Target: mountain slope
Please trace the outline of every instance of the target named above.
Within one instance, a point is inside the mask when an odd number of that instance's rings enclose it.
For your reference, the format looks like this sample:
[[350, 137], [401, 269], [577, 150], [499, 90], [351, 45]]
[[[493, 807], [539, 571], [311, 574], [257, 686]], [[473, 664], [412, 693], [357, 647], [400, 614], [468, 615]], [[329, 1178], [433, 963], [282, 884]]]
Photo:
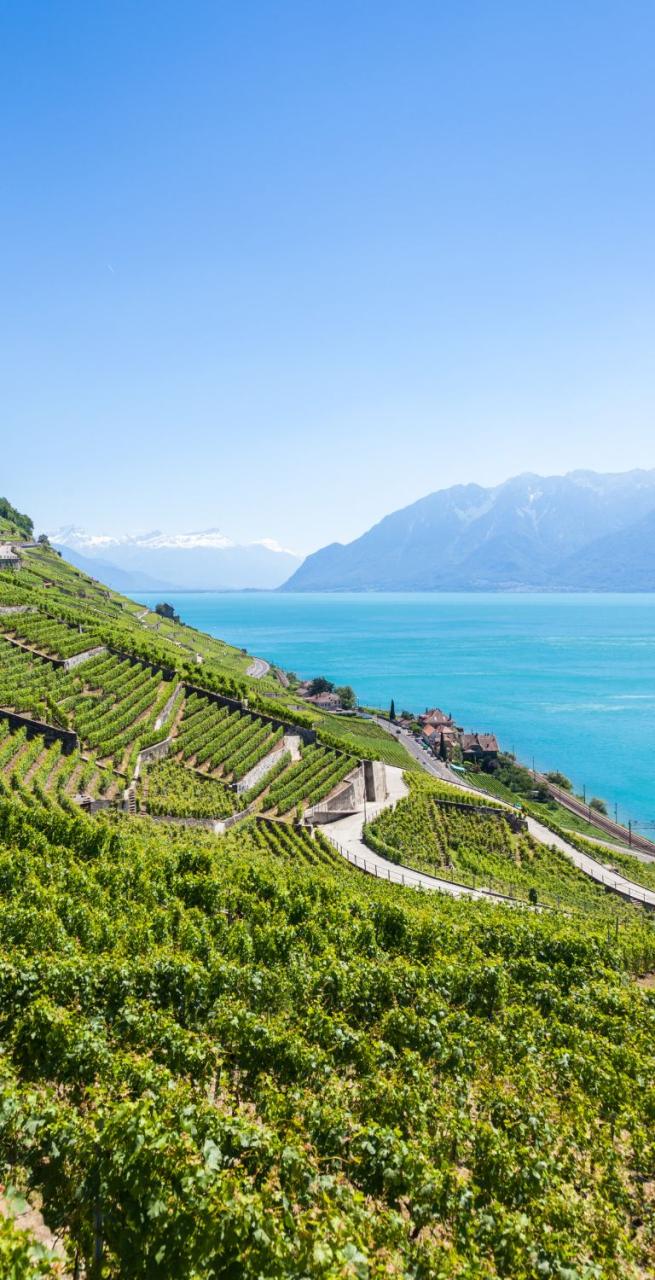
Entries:
[[[130, 590], [173, 589], [210, 590], [252, 588], [275, 589], [300, 565], [300, 557], [280, 547], [272, 539], [239, 546], [216, 529], [190, 533], [168, 534], [157, 531], [145, 534], [115, 536], [89, 533], [74, 526], [68, 526], [50, 534], [51, 541], [71, 557], [82, 556], [99, 567], [87, 571], [112, 581], [112, 585], [119, 586], [116, 571], [136, 575], [136, 581]], [[150, 588], [145, 585], [146, 578], [157, 584]]]
[[[607, 538], [617, 538], [655, 511], [655, 471], [636, 471], [618, 475], [598, 475], [592, 472], [574, 472], [562, 477], [518, 476], [490, 490], [473, 484], [438, 491], [387, 517], [349, 545], [334, 543], [309, 556], [282, 589], [292, 591], [354, 590], [483, 590], [574, 589], [581, 578], [585, 555], [589, 551], [588, 589], [611, 589], [616, 575], [607, 569], [605, 554], [592, 555], [592, 548]], [[649, 545], [647, 536], [625, 541], [626, 566], [623, 589], [645, 589], [637, 584], [648, 580]]]
[[104, 582], [115, 591], [130, 593], [140, 591], [171, 591], [181, 589], [173, 584], [159, 580], [139, 571], [133, 571], [122, 569], [106, 560], [88, 558], [71, 548], [57, 542], [51, 543], [73, 565], [90, 576]]
[[602, 582], [602, 590], [615, 591], [655, 592], [655, 510], [627, 528], [607, 535], [569, 558], [560, 567], [560, 574], [569, 589], [588, 590], [599, 589], [598, 584]]

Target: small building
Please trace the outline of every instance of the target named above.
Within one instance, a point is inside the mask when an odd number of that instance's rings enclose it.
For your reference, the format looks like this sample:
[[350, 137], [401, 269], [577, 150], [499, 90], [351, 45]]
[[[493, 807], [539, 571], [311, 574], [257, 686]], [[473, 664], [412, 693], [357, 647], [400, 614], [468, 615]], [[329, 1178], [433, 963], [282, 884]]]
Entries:
[[497, 758], [499, 753], [499, 746], [495, 735], [491, 734], [464, 733], [461, 738], [461, 746], [464, 760], [484, 766]]
[[322, 710], [333, 711], [341, 709], [341, 701], [337, 694], [330, 692], [324, 692], [319, 694], [310, 696], [306, 700]]
[[21, 566], [21, 561], [14, 547], [8, 543], [2, 543], [0, 546], [0, 569], [15, 571], [19, 570]]
[[444, 724], [453, 724], [452, 717], [438, 708], [426, 709], [426, 711], [418, 717], [420, 724], [429, 724], [435, 727]]

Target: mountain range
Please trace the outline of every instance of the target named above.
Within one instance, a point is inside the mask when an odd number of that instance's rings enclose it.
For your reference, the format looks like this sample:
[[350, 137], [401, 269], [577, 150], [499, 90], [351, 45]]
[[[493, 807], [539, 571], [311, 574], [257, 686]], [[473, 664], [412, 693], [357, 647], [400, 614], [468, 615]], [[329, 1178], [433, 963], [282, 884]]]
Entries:
[[187, 533], [169, 534], [158, 531], [131, 535], [92, 534], [73, 525], [49, 532], [49, 541], [80, 569], [120, 591], [275, 589], [301, 564], [301, 557], [281, 547], [271, 538], [241, 546], [216, 529]]
[[636, 470], [614, 475], [579, 470], [563, 476], [520, 475], [489, 489], [472, 483], [439, 490], [388, 516], [349, 544], [333, 543], [307, 557], [281, 589], [287, 591], [378, 591], [415, 590], [450, 591], [542, 590], [655, 591], [655, 470]]

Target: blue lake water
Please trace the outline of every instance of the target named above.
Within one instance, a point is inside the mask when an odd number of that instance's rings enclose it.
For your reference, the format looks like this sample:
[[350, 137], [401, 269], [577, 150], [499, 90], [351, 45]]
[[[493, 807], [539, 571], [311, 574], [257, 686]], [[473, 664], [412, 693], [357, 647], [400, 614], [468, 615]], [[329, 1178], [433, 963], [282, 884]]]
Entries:
[[[393, 696], [397, 710], [439, 705], [467, 729], [494, 731], [504, 747], [541, 769], [561, 768], [587, 796], [599, 795], [618, 808], [619, 819], [655, 820], [655, 595], [385, 594], [178, 593], [167, 596], [184, 621], [305, 677], [323, 673], [337, 683], [352, 683], [361, 702], [387, 706]], [[152, 605], [160, 597], [138, 595]]]

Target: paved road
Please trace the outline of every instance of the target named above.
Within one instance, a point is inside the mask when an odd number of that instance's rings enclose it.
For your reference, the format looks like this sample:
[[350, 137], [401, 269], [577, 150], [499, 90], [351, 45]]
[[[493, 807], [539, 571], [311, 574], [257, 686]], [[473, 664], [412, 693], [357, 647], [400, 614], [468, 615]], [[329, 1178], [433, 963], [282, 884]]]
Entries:
[[576, 848], [534, 819], [528, 816], [527, 820], [529, 832], [542, 844], [555, 847], [565, 853], [577, 867], [592, 879], [633, 902], [643, 904], [655, 909], [655, 892], [611, 870], [606, 866]]
[[[655, 892], [610, 869], [587, 854], [581, 852], [574, 846], [534, 819], [527, 817], [528, 828], [531, 835], [542, 844], [560, 849], [582, 871], [597, 883], [604, 886], [636, 904], [642, 904], [655, 909]], [[401, 730], [396, 736], [427, 772], [448, 782], [464, 791], [475, 790], [442, 762], [430, 757], [408, 733]], [[365, 858], [372, 859], [375, 855], [362, 844]], [[389, 731], [388, 722], [375, 718], [379, 725]], [[504, 808], [503, 803], [491, 797], [489, 802]], [[440, 887], [448, 882], [435, 882], [430, 887]], [[477, 891], [470, 890], [467, 896], [478, 896]], [[398, 772], [387, 767], [387, 775]], [[382, 860], [386, 867], [391, 865]], [[487, 897], [493, 895], [485, 893]]]
[[270, 665], [266, 660], [259, 658], [255, 658], [248, 668], [246, 674], [252, 678], [259, 679], [265, 676], [270, 671]]
[[410, 755], [420, 763], [424, 771], [442, 780], [469, 790], [476, 790], [463, 783], [460, 777], [444, 763], [433, 756], [420, 745], [414, 735], [399, 727], [391, 729], [388, 721], [372, 715], [371, 719], [392, 737], [396, 738], [405, 748]]
[[[357, 812], [321, 828], [324, 834], [341, 854], [351, 863], [371, 875], [403, 886], [443, 892], [455, 898], [464, 897], [501, 903], [511, 903], [511, 899], [491, 891], [455, 884], [389, 861], [367, 847], [363, 841], [364, 812]], [[366, 819], [371, 822], [385, 808], [395, 803], [406, 795], [408, 790], [403, 778], [403, 770], [386, 765], [386, 771], [389, 794], [386, 801], [366, 806]]]

